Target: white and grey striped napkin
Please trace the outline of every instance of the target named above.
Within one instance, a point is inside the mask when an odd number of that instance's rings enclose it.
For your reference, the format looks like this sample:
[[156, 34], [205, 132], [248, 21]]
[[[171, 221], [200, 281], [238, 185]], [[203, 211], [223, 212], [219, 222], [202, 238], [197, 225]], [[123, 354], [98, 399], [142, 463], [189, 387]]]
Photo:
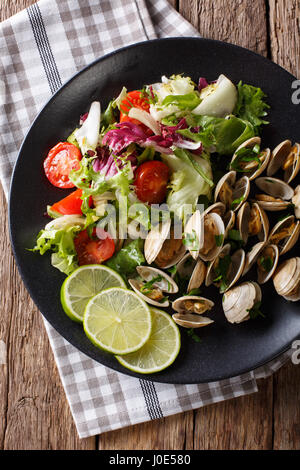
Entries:
[[[150, 39], [175, 36], [199, 36], [198, 32], [172, 8], [166, 0], [40, 0], [39, 2], [2, 23], [0, 30], [0, 174], [2, 184], [7, 196], [13, 167], [21, 143], [30, 125], [40, 109], [53, 93], [71, 76], [93, 60], [123, 46]], [[45, 321], [45, 325], [80, 438], [85, 437], [137, 423], [163, 417], [257, 391], [256, 379], [270, 375], [289, 359], [289, 353], [255, 371], [223, 381], [197, 385], [176, 385], [155, 383], [126, 376], [105, 367], [86, 356], [71, 345]]]

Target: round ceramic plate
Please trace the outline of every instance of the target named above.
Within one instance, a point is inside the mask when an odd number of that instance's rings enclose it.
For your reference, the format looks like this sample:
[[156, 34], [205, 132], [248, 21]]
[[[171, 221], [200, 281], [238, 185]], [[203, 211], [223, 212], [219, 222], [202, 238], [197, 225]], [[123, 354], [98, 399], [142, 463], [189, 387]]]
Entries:
[[[11, 239], [16, 260], [23, 280], [37, 306], [51, 325], [67, 340], [87, 355], [104, 365], [126, 374], [139, 376], [125, 369], [110, 355], [98, 349], [87, 339], [80, 324], [72, 322], [63, 312], [60, 302], [60, 288], [65, 276], [50, 265], [50, 255], [41, 256], [26, 250], [34, 246], [36, 235], [47, 221], [43, 215], [48, 204], [59, 200], [67, 194], [66, 190], [57, 189], [49, 183], [43, 172], [43, 161], [51, 147], [68, 136], [77, 124], [80, 115], [87, 111], [92, 100], [99, 100], [104, 108], [113, 97], [117, 96], [124, 85], [129, 91], [157, 81], [161, 76], [183, 73], [197, 81], [200, 75], [214, 81], [222, 72], [236, 84], [240, 81], [261, 87], [268, 96], [268, 102], [271, 107], [268, 118], [271, 124], [263, 130], [263, 144], [272, 148], [283, 139], [299, 140], [300, 107], [292, 103], [292, 83], [295, 77], [265, 58], [240, 47], [216, 41], [192, 38], [173, 38], [146, 42], [121, 49], [94, 62], [71, 79], [52, 97], [35, 120], [22, 145], [13, 175], [10, 198], [10, 223]], [[300, 321], [299, 302], [291, 303], [276, 295], [271, 281], [263, 289], [262, 309], [267, 317], [232, 326], [225, 320], [221, 305], [221, 297], [214, 288], [206, 290], [205, 295], [217, 303], [212, 317], [216, 322], [211, 326], [198, 330], [202, 340], [199, 344], [189, 337], [185, 330], [181, 329], [182, 347], [179, 356], [173, 365], [161, 373], [141, 377], [160, 382], [175, 383], [197, 383], [213, 381], [235, 376], [253, 369], [269, 361], [287, 349], [293, 340], [300, 335]]]

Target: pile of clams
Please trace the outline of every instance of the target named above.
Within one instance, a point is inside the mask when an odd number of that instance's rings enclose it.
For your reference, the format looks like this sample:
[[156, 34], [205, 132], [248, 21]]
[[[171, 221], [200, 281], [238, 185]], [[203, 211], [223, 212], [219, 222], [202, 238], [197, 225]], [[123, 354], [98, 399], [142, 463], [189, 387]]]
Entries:
[[[176, 230], [172, 220], [160, 223], [148, 233], [144, 246], [144, 256], [149, 266], [138, 266], [136, 276], [129, 280], [131, 287], [147, 302], [158, 307], [172, 307], [174, 321], [183, 328], [200, 328], [215, 322], [210, 317], [215, 303], [202, 295], [202, 290], [214, 286], [223, 295], [222, 304], [225, 317], [230, 323], [240, 323], [252, 317], [251, 312], [259, 307], [262, 299], [261, 286], [271, 280], [277, 293], [289, 301], [300, 301], [300, 257], [282, 258], [298, 243], [300, 232], [300, 185], [293, 187], [293, 183], [300, 170], [300, 144], [285, 140], [272, 151], [268, 148], [261, 148], [261, 138], [255, 137], [246, 141], [236, 150], [229, 164], [228, 172], [222, 176], [215, 188], [212, 198], [212, 203], [204, 211], [196, 210], [188, 219], [180, 236], [176, 236]], [[181, 295], [170, 303], [168, 295]], [[184, 291], [180, 284], [184, 279]]]

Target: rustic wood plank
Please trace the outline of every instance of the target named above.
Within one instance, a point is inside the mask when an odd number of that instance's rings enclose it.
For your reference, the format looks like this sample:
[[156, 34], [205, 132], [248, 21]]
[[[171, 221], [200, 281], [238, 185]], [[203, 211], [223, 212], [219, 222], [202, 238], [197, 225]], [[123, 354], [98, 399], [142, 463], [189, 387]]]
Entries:
[[179, 0], [179, 12], [198, 29], [203, 37], [221, 40], [239, 45], [255, 51], [263, 55], [267, 55], [267, 33], [265, 0], [259, 0], [248, 1], [242, 0], [215, 0], [212, 2], [205, 0]]
[[[0, 364], [0, 449], [95, 449], [95, 438], [80, 440], [77, 434], [44, 327], [41, 316], [26, 290], [20, 278], [11, 253], [7, 224], [7, 206], [3, 192], [0, 187], [0, 215], [3, 229], [0, 236], [0, 247], [2, 255], [0, 274], [0, 281], [2, 305], [0, 312], [0, 339], [4, 342], [7, 352], [7, 364]], [[3, 20], [35, 2], [31, 0], [4, 0], [1, 5], [0, 15]]]
[[299, 0], [269, 0], [270, 43], [272, 60], [279, 64], [299, 78], [300, 76], [300, 4]]
[[237, 398], [200, 409], [195, 412], [194, 449], [223, 450], [223, 449], [234, 450], [249, 450], [272, 449], [272, 378], [265, 380], [260, 380], [258, 384], [259, 388], [259, 392], [251, 395]]
[[300, 365], [294, 365], [290, 362], [280, 370], [274, 377], [274, 449], [283, 450], [300, 450], [300, 385]]
[[[299, 406], [300, 398], [300, 366], [289, 363], [278, 372], [274, 377], [274, 449], [300, 449], [300, 410]], [[281, 65], [300, 79], [300, 4], [299, 0], [269, 0], [270, 42], [271, 56], [273, 60]]]
[[128, 450], [132, 449], [147, 450], [182, 450], [186, 448], [186, 440], [193, 442], [193, 411], [150, 422], [140, 424], [115, 431], [105, 433], [99, 437], [99, 450], [112, 449]]

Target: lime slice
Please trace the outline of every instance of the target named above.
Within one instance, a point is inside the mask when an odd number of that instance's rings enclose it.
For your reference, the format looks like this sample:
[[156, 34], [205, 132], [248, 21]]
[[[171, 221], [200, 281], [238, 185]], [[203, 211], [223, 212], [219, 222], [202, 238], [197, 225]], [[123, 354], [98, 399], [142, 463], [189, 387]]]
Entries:
[[65, 312], [71, 319], [79, 322], [83, 322], [83, 315], [88, 301], [96, 294], [105, 289], [112, 287], [127, 287], [121, 276], [111, 269], [102, 265], [88, 265], [77, 268], [69, 277], [68, 275], [61, 287], [61, 300], [62, 306]]
[[103, 291], [92, 298], [87, 304], [84, 316], [83, 324], [85, 332], [89, 339], [97, 346], [109, 352], [116, 354], [127, 354], [137, 350], [143, 346], [149, 338], [151, 331], [151, 313], [147, 304], [134, 292], [130, 290], [122, 288], [111, 288]]
[[123, 356], [116, 356], [117, 360], [125, 367], [132, 371], [144, 374], [151, 374], [163, 370], [172, 364], [178, 355], [180, 348], [180, 334], [179, 329], [170, 315], [161, 310], [155, 308], [151, 308], [152, 324], [152, 331], [149, 339], [145, 345], [136, 352]]

